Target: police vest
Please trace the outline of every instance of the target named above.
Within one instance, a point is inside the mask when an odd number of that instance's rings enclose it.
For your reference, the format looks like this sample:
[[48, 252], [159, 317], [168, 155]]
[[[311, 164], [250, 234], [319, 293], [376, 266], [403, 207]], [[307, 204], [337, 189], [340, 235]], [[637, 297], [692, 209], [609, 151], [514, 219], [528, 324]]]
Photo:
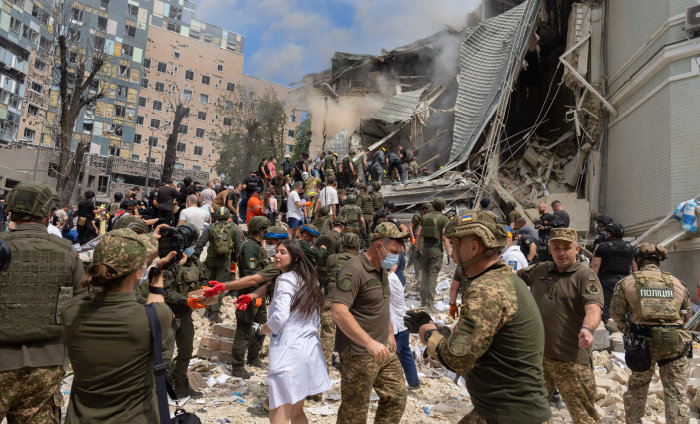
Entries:
[[360, 208], [354, 205], [347, 205], [342, 208], [343, 215], [346, 217], [346, 227], [360, 227], [360, 221], [359, 219], [362, 214]]
[[604, 276], [611, 275], [628, 275], [630, 272], [630, 265], [633, 258], [634, 250], [630, 244], [621, 240], [612, 240], [600, 245], [602, 246], [606, 246], [605, 254], [602, 258], [600, 274]]
[[442, 228], [439, 228], [439, 221], [441, 214], [432, 212], [425, 215], [422, 220], [422, 234], [426, 239], [431, 240], [436, 240], [441, 238], [442, 234]]
[[374, 200], [370, 194], [366, 193], [363, 193], [358, 196], [361, 200], [361, 206], [360, 206], [363, 214], [368, 215], [372, 215], [374, 212]]
[[0, 343], [13, 345], [51, 339], [61, 336], [62, 332], [60, 309], [62, 305], [73, 297], [73, 255], [73, 249], [68, 241], [46, 233], [36, 232], [16, 232], [12, 233], [0, 233], [0, 239], [4, 239], [10, 247], [12, 254], [12, 259], [7, 271], [0, 273]]
[[633, 274], [635, 280], [640, 310], [640, 316], [642, 321], [649, 322], [670, 323], [681, 319], [675, 298], [675, 290], [673, 281], [668, 273], [664, 272], [660, 272], [656, 275], [651, 275], [647, 272], [638, 271]]

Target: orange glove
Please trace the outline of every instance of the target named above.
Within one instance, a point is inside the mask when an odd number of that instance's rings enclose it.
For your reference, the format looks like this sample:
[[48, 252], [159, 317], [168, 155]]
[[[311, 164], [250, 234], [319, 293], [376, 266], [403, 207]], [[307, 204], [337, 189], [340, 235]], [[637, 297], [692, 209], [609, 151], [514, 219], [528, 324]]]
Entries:
[[455, 304], [451, 304], [450, 307], [449, 311], [449, 315], [454, 319], [456, 319], [459, 314], [457, 305]]
[[314, 205], [309, 201], [308, 201], [304, 204], [308, 207], [312, 207]]
[[700, 299], [700, 287], [699, 287], [696, 289], [696, 293], [697, 299]]
[[231, 273], [235, 273], [237, 269], [237, 263], [233, 262], [232, 262], [230, 266], [230, 271]]
[[197, 298], [188, 298], [187, 300], [187, 304], [189, 308], [195, 310], [195, 309], [199, 309], [206, 308], [207, 306], [200, 303], [200, 300]]
[[261, 307], [262, 303], [262, 298], [256, 298], [255, 301], [255, 307], [257, 308]]
[[415, 237], [411, 237], [411, 244], [414, 245], [415, 245], [416, 241]]

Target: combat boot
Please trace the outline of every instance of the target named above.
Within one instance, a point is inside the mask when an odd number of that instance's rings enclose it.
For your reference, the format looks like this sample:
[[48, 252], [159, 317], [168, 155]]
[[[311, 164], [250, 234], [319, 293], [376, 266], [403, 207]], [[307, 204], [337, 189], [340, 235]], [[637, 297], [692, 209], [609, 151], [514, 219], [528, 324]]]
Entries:
[[266, 366], [259, 357], [255, 359], [247, 362], [248, 366], [250, 366], [258, 368], [266, 368]]
[[247, 371], [244, 366], [239, 366], [237, 367], [233, 367], [231, 371], [231, 376], [243, 379], [249, 379], [253, 374]]
[[178, 399], [181, 399], [185, 397], [198, 398], [202, 397], [202, 393], [191, 388], [187, 382], [183, 382], [181, 383], [175, 383], [174, 391]]

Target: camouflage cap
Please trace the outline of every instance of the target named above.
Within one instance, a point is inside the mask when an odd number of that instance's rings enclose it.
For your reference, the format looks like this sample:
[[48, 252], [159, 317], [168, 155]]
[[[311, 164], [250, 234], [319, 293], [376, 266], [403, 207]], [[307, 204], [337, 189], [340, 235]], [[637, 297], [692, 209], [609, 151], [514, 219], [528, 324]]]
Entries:
[[377, 190], [381, 189], [381, 183], [377, 181], [373, 181], [371, 184], [374, 189]]
[[24, 214], [36, 217], [48, 217], [55, 208], [58, 202], [58, 196], [55, 190], [48, 185], [38, 182], [22, 182], [14, 187], [7, 197], [6, 211], [18, 214]]
[[267, 228], [266, 234], [264, 232], [263, 238], [268, 239], [288, 239], [288, 234], [286, 229], [280, 226], [271, 226]]
[[384, 238], [389, 238], [397, 240], [401, 240], [405, 239], [410, 236], [408, 232], [400, 232], [396, 225], [390, 222], [383, 222], [375, 227], [374, 231], [371, 234], [371, 240], [373, 241]]
[[270, 226], [270, 222], [268, 218], [264, 216], [255, 216], [249, 221], [248, 226], [248, 232], [256, 233], [262, 229], [266, 229]]
[[157, 252], [158, 243], [156, 238], [152, 235], [148, 234], [138, 234], [134, 231], [128, 228], [123, 228], [108, 232], [100, 241], [95, 248], [93, 254], [93, 264], [99, 263], [108, 265], [116, 271], [112, 278], [122, 277], [129, 274], [142, 266], [143, 262], [150, 256]]
[[367, 187], [367, 185], [363, 182], [359, 182], [355, 184], [355, 187], [359, 189], [366, 189]]
[[149, 226], [145, 222], [142, 218], [132, 215], [128, 215], [126, 216], [122, 216], [117, 219], [116, 220], [113, 226], [113, 230], [128, 228], [132, 230], [138, 234], [146, 234], [150, 232]]
[[577, 233], [575, 229], [571, 228], [552, 228], [550, 232], [550, 241], [558, 240], [570, 242], [577, 241], [578, 239]]
[[360, 249], [361, 240], [358, 234], [354, 233], [344, 233], [341, 238], [341, 246], [354, 249]]
[[660, 262], [666, 259], [668, 253], [665, 247], [657, 245], [650, 243], [642, 243], [635, 248], [634, 257], [637, 261], [645, 259], [650, 259], [655, 261]]
[[315, 236], [317, 236], [320, 234], [317, 227], [311, 224], [305, 224], [301, 226], [301, 231], [304, 231], [309, 233]]
[[507, 233], [505, 225], [497, 222], [495, 215], [489, 211], [481, 210], [470, 210], [457, 215], [447, 226], [445, 230], [445, 236], [449, 238], [460, 238], [467, 235], [473, 235], [480, 238], [487, 248], [502, 248], [506, 246], [507, 242]]
[[325, 206], [321, 206], [318, 211], [320, 216], [325, 216], [329, 215], [330, 211], [330, 206], [328, 205], [323, 205]]

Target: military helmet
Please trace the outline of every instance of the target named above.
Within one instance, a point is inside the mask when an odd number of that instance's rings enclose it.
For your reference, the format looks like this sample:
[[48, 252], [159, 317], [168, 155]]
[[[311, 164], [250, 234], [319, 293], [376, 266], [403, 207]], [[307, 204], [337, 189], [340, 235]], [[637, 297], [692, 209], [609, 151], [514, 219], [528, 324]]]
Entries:
[[114, 197], [114, 201], [117, 202], [121, 201], [124, 198], [123, 193], [119, 192], [115, 192]]
[[613, 222], [611, 217], [608, 215], [601, 214], [596, 217], [596, 222], [605, 224], [606, 225], [607, 225]]
[[388, 207], [392, 212], [395, 208], [395, 203], [392, 201], [385, 201], [383, 206], [386, 207]]
[[623, 237], [624, 233], [624, 228], [621, 224], [613, 222], [610, 223], [605, 226], [605, 231], [611, 233], [612, 237], [618, 239]]
[[248, 226], [248, 233], [256, 233], [261, 230], [266, 229], [270, 226], [270, 222], [268, 218], [264, 216], [255, 216], [249, 221]]
[[56, 207], [58, 200], [58, 196], [55, 190], [48, 185], [38, 182], [22, 182], [14, 187], [7, 197], [7, 202], [5, 210], [16, 214], [23, 214], [39, 218], [48, 217]]
[[430, 202], [426, 202], [422, 204], [421, 209], [425, 209], [429, 212], [433, 211], [433, 207], [431, 203]]
[[473, 210], [464, 212], [451, 221], [447, 226], [445, 230], [445, 236], [448, 238], [459, 238], [468, 235], [474, 235], [480, 238], [486, 247], [490, 249], [495, 248], [502, 248], [506, 246], [507, 242], [507, 231], [505, 225], [497, 222], [495, 215], [489, 211], [481, 210]]
[[661, 262], [667, 258], [667, 250], [663, 246], [657, 245], [650, 243], [642, 243], [636, 247], [634, 257], [636, 261], [647, 260], [652, 260], [656, 262]]
[[432, 202], [432, 207], [437, 211], [441, 211], [445, 208], [446, 204], [445, 200], [441, 197], [436, 197]]
[[311, 224], [305, 224], [301, 226], [300, 231], [305, 232], [307, 232], [315, 236], [317, 236], [320, 234], [318, 228], [315, 226]]
[[341, 240], [341, 245], [348, 248], [359, 249], [361, 241], [359, 236], [355, 233], [349, 233], [349, 232], [342, 235]]
[[217, 207], [215, 211], [215, 217], [219, 220], [227, 220], [230, 216], [230, 211], [227, 207], [221, 206], [222, 207]]
[[354, 194], [349, 194], [346, 199], [346, 203], [355, 205], [358, 197]]
[[381, 183], [377, 181], [373, 181], [372, 184], [372, 188], [375, 190], [380, 190], [381, 188]]
[[512, 210], [516, 208], [516, 203], [512, 201], [508, 201], [505, 203], [505, 207], [508, 209]]
[[324, 205], [320, 207], [318, 211], [320, 216], [325, 216], [329, 215], [330, 211], [330, 206], [328, 205]]
[[287, 231], [284, 227], [278, 226], [269, 226], [263, 236], [263, 238], [268, 239], [287, 239], [288, 235]]
[[355, 184], [356, 189], [357, 188], [360, 189], [364, 188], [365, 190], [367, 187], [367, 185], [363, 182], [359, 182]]
[[113, 230], [128, 228], [132, 230], [138, 234], [148, 234], [150, 231], [149, 227], [142, 218], [132, 215], [125, 215], [127, 216], [122, 216], [116, 219], [113, 226]]

